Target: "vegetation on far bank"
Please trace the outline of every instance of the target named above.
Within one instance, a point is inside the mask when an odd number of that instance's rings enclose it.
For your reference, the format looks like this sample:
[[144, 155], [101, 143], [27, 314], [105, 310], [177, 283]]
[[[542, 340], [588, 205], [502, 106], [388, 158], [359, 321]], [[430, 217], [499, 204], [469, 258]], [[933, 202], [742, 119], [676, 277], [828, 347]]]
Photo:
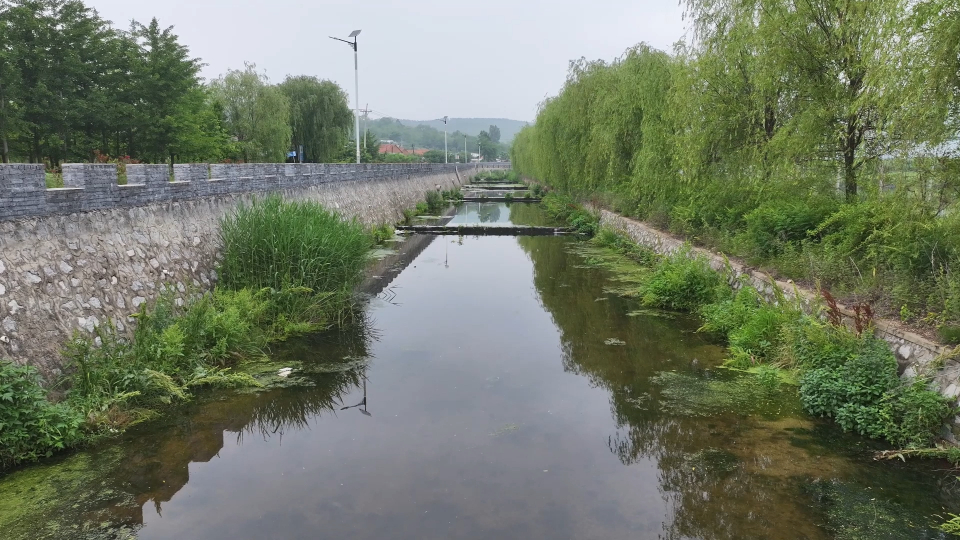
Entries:
[[612, 289], [618, 294], [636, 299], [647, 308], [683, 311], [698, 314], [704, 322], [700, 330], [730, 344], [729, 367], [768, 377], [770, 368], [795, 371], [802, 406], [809, 414], [832, 418], [844, 429], [872, 438], [886, 440], [899, 448], [927, 448], [937, 440], [942, 425], [954, 411], [946, 398], [928, 388], [929, 374], [920, 374], [910, 382], [901, 382], [896, 360], [888, 345], [873, 334], [871, 313], [863, 309], [851, 329], [844, 324], [834, 300], [825, 291], [822, 309], [826, 318], [805, 314], [799, 305], [780, 295], [775, 305], [765, 301], [758, 291], [745, 282], [731, 289], [729, 274], [714, 270], [705, 258], [691, 253], [689, 248], [667, 256], [661, 255], [610, 229], [599, 227], [597, 218], [567, 197], [552, 192], [544, 200], [544, 208], [584, 230], [596, 230], [592, 244], [608, 249], [608, 255], [591, 254], [587, 262], [613, 271], [618, 285]]
[[513, 143], [512, 164], [521, 173], [580, 198], [589, 198], [617, 210], [811, 285], [818, 282], [844, 299], [871, 303], [879, 313], [940, 331], [944, 341], [960, 340], [960, 159], [958, 152], [960, 96], [960, 7], [954, 0], [928, 0], [906, 3], [895, 0], [866, 0], [796, 3], [779, 0], [685, 1], [694, 39], [670, 53], [639, 44], [612, 62], [574, 61], [561, 92], [543, 103], [534, 125], [523, 130]]
[[202, 294], [167, 289], [154, 303], [142, 306], [130, 333], [108, 325], [98, 327], [93, 335], [77, 333], [64, 349], [66, 375], [57, 386], [63, 397], [58, 403], [50, 401], [35, 369], [0, 360], [0, 469], [39, 459], [157, 416], [163, 409], [191, 399], [192, 392], [199, 387], [258, 387], [260, 382], [242, 369], [245, 362], [264, 359], [270, 344], [293, 335], [323, 329], [347, 320], [353, 306], [352, 291], [360, 283], [372, 244], [389, 236], [386, 226], [370, 231], [312, 202], [284, 202], [276, 195], [241, 206], [221, 221], [222, 260], [218, 269], [219, 283], [212, 292]]

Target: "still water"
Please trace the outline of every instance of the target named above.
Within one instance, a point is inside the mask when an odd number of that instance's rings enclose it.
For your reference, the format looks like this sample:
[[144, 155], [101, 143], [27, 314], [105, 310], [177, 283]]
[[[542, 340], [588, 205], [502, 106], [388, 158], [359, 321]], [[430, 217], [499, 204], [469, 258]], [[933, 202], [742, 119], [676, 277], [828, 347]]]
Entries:
[[[941, 538], [931, 527], [956, 504], [955, 481], [932, 464], [873, 463], [870, 444], [803, 416], [789, 387], [765, 398], [760, 408], [710, 398], [716, 388], [735, 388], [736, 380], [716, 369], [725, 351], [696, 332], [698, 322], [688, 317], [637, 312], [637, 306], [606, 291], [611, 277], [584, 264], [575, 239], [558, 237], [413, 237], [399, 244], [399, 255], [380, 261], [362, 324], [285, 344], [275, 357], [297, 370], [290, 387], [257, 393], [216, 393], [205, 396], [179, 414], [138, 429], [105, 446], [0, 478], [0, 511], [15, 515], [4, 538], [277, 539], [710, 539]], [[547, 223], [534, 206], [468, 203], [459, 209], [451, 223], [502, 222]]]

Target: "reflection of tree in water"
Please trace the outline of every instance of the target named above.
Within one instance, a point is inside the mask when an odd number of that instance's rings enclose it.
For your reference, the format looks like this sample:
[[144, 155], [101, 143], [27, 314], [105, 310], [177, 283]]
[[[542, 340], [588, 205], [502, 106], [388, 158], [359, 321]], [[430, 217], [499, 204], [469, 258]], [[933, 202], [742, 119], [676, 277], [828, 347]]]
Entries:
[[532, 226], [561, 226], [561, 223], [547, 215], [545, 211], [540, 207], [539, 203], [514, 202], [509, 205], [510, 215], [510, 222], [515, 225]]
[[[649, 381], [651, 375], [664, 370], [691, 371], [690, 362], [695, 356], [703, 362], [717, 356], [718, 349], [698, 340], [695, 321], [625, 316], [632, 306], [627, 301], [616, 298], [601, 300], [603, 287], [609, 283], [600, 270], [578, 267], [583, 261], [567, 252], [568, 240], [548, 237], [522, 237], [517, 240], [533, 261], [535, 285], [542, 303], [561, 332], [562, 359], [564, 370], [587, 377], [593, 385], [610, 391], [611, 411], [617, 427], [606, 443], [625, 466], [651, 460], [658, 466], [659, 492], [671, 510], [664, 523], [664, 538], [738, 539], [743, 538], [826, 538], [808, 507], [814, 501], [802, 498], [801, 486], [811, 478], [839, 473], [848, 463], [822, 450], [819, 462], [790, 441], [803, 437], [802, 431], [788, 431], [781, 427], [764, 429], [756, 420], [733, 413], [703, 417], [676, 415], [662, 409], [660, 388]], [[625, 347], [606, 346], [605, 338], [617, 338], [627, 342]]]
[[501, 213], [501, 204], [497, 203], [480, 203], [478, 210], [478, 218], [481, 223], [495, 222], [499, 222]]

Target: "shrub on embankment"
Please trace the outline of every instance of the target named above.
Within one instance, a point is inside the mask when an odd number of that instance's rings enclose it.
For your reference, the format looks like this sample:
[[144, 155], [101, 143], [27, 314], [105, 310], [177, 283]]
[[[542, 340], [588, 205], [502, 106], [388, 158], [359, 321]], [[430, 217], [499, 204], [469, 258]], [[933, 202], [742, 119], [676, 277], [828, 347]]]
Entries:
[[63, 401], [52, 404], [34, 369], [0, 361], [0, 469], [37, 459], [156, 416], [162, 409], [191, 399], [193, 389], [204, 386], [235, 387], [260, 385], [251, 375], [236, 369], [242, 360], [262, 357], [270, 343], [297, 333], [321, 329], [340, 321], [350, 308], [350, 294], [361, 279], [372, 237], [357, 221], [348, 221], [314, 203], [288, 203], [272, 196], [238, 208], [222, 222], [223, 261], [219, 269], [220, 282], [214, 291], [205, 293], [167, 289], [154, 303], [142, 306], [132, 332], [121, 331], [109, 324], [98, 327], [93, 336], [76, 334], [65, 349], [68, 373], [58, 385]]
[[[922, 82], [933, 59], [925, 50], [914, 50], [940, 20], [912, 30], [905, 9], [873, 26], [874, 10], [845, 21], [810, 22], [808, 9], [724, 12], [736, 3], [689, 2], [691, 20], [703, 37], [674, 55], [640, 45], [612, 62], [575, 62], [560, 93], [543, 104], [533, 125], [520, 132], [512, 146], [512, 164], [519, 172], [580, 200], [588, 199], [766, 267], [799, 281], [818, 283], [844, 296], [870, 300], [881, 314], [949, 331], [960, 324], [960, 161], [954, 144], [939, 144], [957, 134], [955, 119], [937, 99], [959, 104], [954, 93], [929, 95], [955, 86]], [[836, 47], [797, 48], [794, 39], [804, 42], [831, 24], [851, 25], [856, 35], [890, 30], [890, 22], [904, 38], [856, 41], [863, 51]], [[842, 51], [857, 53], [870, 84], [858, 88], [865, 93], [850, 98], [844, 72], [810, 74], [811, 66], [849, 65], [831, 58]], [[905, 69], [886, 69], [905, 57], [909, 56]], [[857, 1], [858, 10], [887, 3]], [[810, 54], [823, 56], [802, 65], [793, 65]], [[795, 28], [814, 28], [810, 35], [793, 34]], [[911, 43], [892, 51], [892, 43]]]
[[[809, 414], [832, 418], [845, 430], [873, 438], [884, 439], [901, 448], [918, 448], [930, 445], [935, 441], [943, 424], [953, 411], [944, 397], [928, 388], [923, 376], [905, 383], [899, 378], [896, 359], [886, 343], [872, 334], [869, 316], [864, 315], [852, 329], [843, 325], [827, 294], [826, 320], [804, 314], [800, 307], [781, 296], [776, 305], [768, 304], [755, 289], [745, 283], [735, 291], [729, 285], [728, 276], [713, 269], [705, 258], [693, 254], [687, 249], [668, 256], [659, 255], [608, 229], [601, 229], [593, 239], [594, 243], [617, 252], [637, 269], [629, 270], [631, 284], [620, 293], [636, 298], [647, 307], [685, 311], [699, 314], [703, 320], [701, 331], [713, 334], [730, 345], [729, 366], [738, 369], [751, 369], [766, 365], [796, 371], [799, 375], [800, 398], [804, 408]], [[607, 266], [615, 271], [623, 268], [622, 261]]]

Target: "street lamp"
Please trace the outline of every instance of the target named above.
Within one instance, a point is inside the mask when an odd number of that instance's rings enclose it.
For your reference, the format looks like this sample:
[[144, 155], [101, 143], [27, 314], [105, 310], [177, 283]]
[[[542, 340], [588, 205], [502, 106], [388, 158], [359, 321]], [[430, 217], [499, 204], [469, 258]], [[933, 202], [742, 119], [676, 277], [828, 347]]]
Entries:
[[357, 37], [362, 30], [354, 30], [348, 37], [353, 39], [353, 42], [343, 39], [330, 36], [331, 39], [341, 41], [351, 46], [355, 54], [355, 100], [356, 98], [355, 119], [356, 147], [356, 160], [358, 164], [361, 162], [360, 155], [359, 105], [358, 56]]
[[448, 163], [448, 159], [447, 138], [447, 128], [448, 116], [444, 116], [443, 120], [444, 124], [444, 129], [445, 151], [445, 164]]
[[467, 135], [464, 135], [464, 164], [469, 163], [469, 155], [467, 151]]

